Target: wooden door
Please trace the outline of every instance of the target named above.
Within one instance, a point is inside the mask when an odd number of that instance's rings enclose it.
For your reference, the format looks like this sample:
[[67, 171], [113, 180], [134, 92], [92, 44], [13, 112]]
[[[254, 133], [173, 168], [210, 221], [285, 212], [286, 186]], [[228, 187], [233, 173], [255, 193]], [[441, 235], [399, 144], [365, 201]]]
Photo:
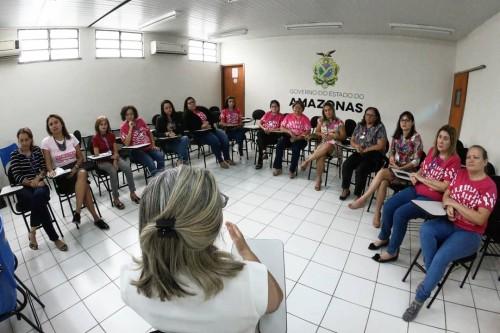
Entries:
[[463, 117], [465, 109], [467, 90], [469, 71], [466, 72], [456, 73], [454, 77], [454, 83], [452, 97], [449, 119], [449, 124], [457, 130], [457, 137], [459, 137]]
[[245, 117], [245, 70], [243, 64], [237, 64], [233, 65], [225, 65], [221, 66], [222, 84], [221, 95], [221, 104], [223, 107], [225, 99], [229, 96], [235, 97], [236, 105], [240, 110], [242, 116]]

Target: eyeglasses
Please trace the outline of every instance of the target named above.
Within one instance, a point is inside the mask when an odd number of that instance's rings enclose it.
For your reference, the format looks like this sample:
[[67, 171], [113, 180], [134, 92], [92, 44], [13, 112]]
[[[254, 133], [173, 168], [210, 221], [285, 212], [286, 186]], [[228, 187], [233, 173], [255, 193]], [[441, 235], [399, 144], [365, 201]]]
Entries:
[[220, 194], [222, 201], [223, 205], [222, 203], [222, 208], [226, 207], [227, 203], [229, 199], [230, 198], [226, 195], [222, 193], [220, 193]]
[[411, 120], [407, 118], [402, 118], [401, 117], [400, 122], [411, 122]]

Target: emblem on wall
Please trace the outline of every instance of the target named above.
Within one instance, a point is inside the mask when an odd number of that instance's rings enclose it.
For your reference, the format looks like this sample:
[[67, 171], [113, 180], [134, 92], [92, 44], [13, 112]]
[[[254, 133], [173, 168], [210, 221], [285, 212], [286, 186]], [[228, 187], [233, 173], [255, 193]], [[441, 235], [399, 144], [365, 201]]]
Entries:
[[321, 57], [315, 64], [313, 70], [313, 78], [316, 84], [321, 85], [325, 89], [330, 86], [334, 86], [338, 78], [338, 73], [340, 68], [338, 64], [333, 60], [332, 55], [336, 50], [332, 50], [326, 53], [320, 52], [316, 53]]

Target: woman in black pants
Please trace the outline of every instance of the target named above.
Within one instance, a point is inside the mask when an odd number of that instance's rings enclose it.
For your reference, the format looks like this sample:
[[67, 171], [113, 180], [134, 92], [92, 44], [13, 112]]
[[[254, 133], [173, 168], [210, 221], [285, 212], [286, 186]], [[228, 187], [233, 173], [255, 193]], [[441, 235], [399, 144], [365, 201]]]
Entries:
[[50, 190], [43, 180], [46, 173], [46, 167], [42, 151], [39, 147], [33, 145], [33, 136], [30, 128], [21, 128], [17, 133], [19, 148], [11, 153], [11, 159], [9, 173], [12, 177], [15, 183], [23, 186], [23, 189], [17, 193], [20, 204], [31, 210], [30, 223], [31, 228], [28, 235], [29, 241], [29, 247], [34, 250], [38, 250], [38, 244], [36, 238], [36, 229], [41, 225], [46, 232], [50, 240], [53, 241], [57, 248], [62, 251], [67, 251], [68, 247], [58, 236], [53, 226], [50, 214], [47, 205], [50, 199]]
[[365, 111], [363, 119], [356, 127], [351, 138], [350, 144], [356, 151], [349, 156], [344, 162], [342, 166], [342, 193], [339, 200], [345, 200], [350, 194], [350, 184], [353, 171], [356, 171], [355, 178], [355, 186], [354, 193], [356, 197], [360, 197], [365, 187], [367, 178], [371, 172], [376, 171], [382, 167], [386, 147], [387, 139], [386, 129], [381, 120], [379, 111], [374, 107], [368, 107]]

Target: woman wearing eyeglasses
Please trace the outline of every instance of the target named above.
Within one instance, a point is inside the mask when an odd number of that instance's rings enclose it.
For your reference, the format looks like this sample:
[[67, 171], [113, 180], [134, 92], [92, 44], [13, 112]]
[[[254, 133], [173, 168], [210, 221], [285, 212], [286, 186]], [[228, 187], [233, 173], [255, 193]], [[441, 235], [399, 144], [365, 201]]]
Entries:
[[354, 193], [356, 197], [360, 197], [365, 187], [368, 175], [372, 172], [378, 170], [382, 165], [386, 148], [387, 138], [385, 127], [381, 120], [379, 110], [374, 107], [368, 107], [365, 111], [362, 122], [358, 123], [352, 135], [350, 143], [355, 150], [344, 162], [342, 166], [342, 193], [339, 200], [345, 200], [350, 194], [350, 187], [352, 174], [355, 170], [355, 184]]
[[261, 263], [249, 247], [239, 229], [228, 221], [226, 227], [243, 261], [236, 260], [232, 255], [217, 248], [214, 243], [222, 230], [223, 222], [222, 210], [228, 198], [220, 194], [214, 176], [207, 170], [182, 166], [166, 171], [155, 178], [143, 192], [139, 215], [140, 241], [142, 256], [136, 263], [123, 269], [121, 276], [121, 291], [123, 300], [154, 328], [166, 332], [241, 332], [254, 333], [260, 317], [277, 309], [283, 298], [283, 293], [274, 278]]

